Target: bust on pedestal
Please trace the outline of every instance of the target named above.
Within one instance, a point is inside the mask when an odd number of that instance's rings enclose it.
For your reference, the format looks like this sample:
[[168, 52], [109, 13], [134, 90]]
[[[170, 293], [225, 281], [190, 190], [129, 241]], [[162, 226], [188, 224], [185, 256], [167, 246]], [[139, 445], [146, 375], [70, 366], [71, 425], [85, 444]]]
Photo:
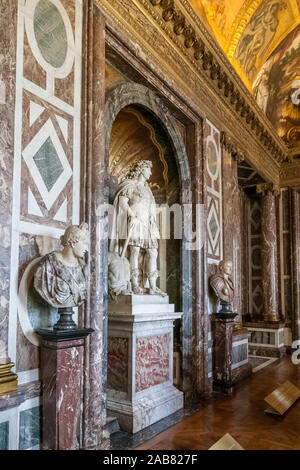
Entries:
[[89, 329], [79, 329], [72, 318], [73, 312], [72, 308], [81, 304], [86, 299], [86, 268], [83, 258], [88, 249], [89, 237], [88, 229], [86, 223], [79, 226], [72, 226], [67, 228], [64, 235], [61, 239], [63, 250], [50, 253], [41, 259], [34, 276], [34, 287], [43, 299], [53, 307], [57, 308], [61, 318], [52, 329], [36, 331], [42, 338], [41, 368], [42, 372], [43, 400], [43, 448], [51, 450], [74, 450], [79, 448], [77, 436], [77, 424], [80, 412], [81, 381], [84, 340], [93, 330]]
[[143, 160], [133, 167], [120, 185], [116, 194], [114, 204], [114, 215], [111, 236], [109, 260], [109, 289], [110, 299], [109, 303], [107, 408], [118, 417], [121, 428], [134, 433], [177, 411], [183, 407], [183, 394], [173, 386], [173, 322], [183, 315], [174, 311], [174, 305], [170, 304], [168, 295], [156, 286], [158, 274], [157, 264], [159, 231], [156, 222], [156, 207], [153, 195], [147, 182], [151, 175], [152, 162]]
[[234, 337], [235, 342], [233, 342], [233, 335], [234, 319], [237, 314], [232, 312], [231, 303], [234, 297], [234, 284], [231, 276], [232, 272], [232, 262], [228, 260], [222, 260], [219, 264], [217, 273], [210, 278], [210, 284], [215, 294], [220, 301], [221, 307], [220, 311], [213, 315], [214, 335], [215, 346], [214, 351], [215, 355], [214, 362], [214, 382], [215, 386], [220, 387], [224, 390], [231, 391], [233, 384], [251, 373], [251, 368], [248, 362], [248, 338], [249, 334], [247, 331], [241, 330], [239, 335]]

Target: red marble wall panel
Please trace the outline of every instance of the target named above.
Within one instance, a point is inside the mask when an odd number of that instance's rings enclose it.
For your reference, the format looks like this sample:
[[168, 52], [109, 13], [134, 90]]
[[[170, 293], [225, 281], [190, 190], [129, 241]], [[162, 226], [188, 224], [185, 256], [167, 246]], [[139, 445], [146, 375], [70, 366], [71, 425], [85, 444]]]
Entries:
[[129, 360], [128, 351], [129, 344], [128, 343], [128, 338], [116, 337], [108, 337], [108, 359], [107, 382], [107, 387], [110, 389], [123, 392], [128, 392], [128, 364]]
[[165, 334], [163, 335], [145, 337], [136, 338], [136, 372], [135, 385], [136, 393], [147, 389], [151, 387], [165, 382], [169, 380], [169, 350], [170, 334]]

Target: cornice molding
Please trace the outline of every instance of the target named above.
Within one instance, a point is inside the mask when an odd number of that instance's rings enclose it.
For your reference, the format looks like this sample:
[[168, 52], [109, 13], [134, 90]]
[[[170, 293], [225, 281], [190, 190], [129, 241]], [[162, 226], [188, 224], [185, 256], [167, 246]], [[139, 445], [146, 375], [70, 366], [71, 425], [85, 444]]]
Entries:
[[[216, 82], [219, 90], [219, 94], [224, 96], [227, 100], [229, 106], [235, 110], [248, 126], [256, 135], [267, 151], [279, 163], [288, 160], [288, 150], [277, 134], [272, 125], [262, 113], [254, 99], [247, 89], [219, 46], [213, 38], [207, 32], [204, 25], [192, 9], [187, 0], [138, 0], [147, 10], [151, 12], [154, 19], [158, 20], [157, 13], [159, 10], [162, 20], [171, 24], [173, 32], [177, 36], [182, 36], [184, 46], [187, 52], [192, 66], [200, 64], [201, 68], [208, 73], [210, 80]], [[182, 12], [185, 8], [187, 15]]]
[[[151, 0], [124, 0], [112, 3], [111, 0], [93, 0], [98, 4], [106, 18], [107, 41], [115, 52], [135, 68], [154, 85], [161, 83], [161, 90], [166, 97], [172, 95], [177, 97], [187, 116], [202, 119], [206, 116], [221, 131], [226, 131], [224, 143], [234, 158], [241, 159], [245, 158], [266, 181], [279, 182], [281, 167], [286, 167], [285, 161], [291, 161], [288, 148], [277, 134], [273, 126], [261, 110], [220, 47], [192, 8], [188, 0], [173, 0], [173, 6], [179, 5], [186, 22], [191, 27], [183, 33], [183, 17], [173, 17], [166, 21], [162, 16], [162, 6], [152, 4]], [[203, 55], [196, 60], [194, 56], [196, 33], [204, 45]], [[285, 178], [285, 185], [290, 185], [286, 182], [296, 178]], [[176, 27], [177, 35], [174, 31], [175, 19], [177, 20]], [[164, 0], [165, 7], [170, 0]], [[297, 170], [297, 177], [299, 182], [300, 175]]]
[[221, 133], [221, 137], [220, 138], [221, 144], [226, 151], [231, 154], [232, 157], [239, 163], [240, 163], [245, 160], [245, 156], [236, 143], [235, 140], [228, 136], [226, 132], [222, 131]]

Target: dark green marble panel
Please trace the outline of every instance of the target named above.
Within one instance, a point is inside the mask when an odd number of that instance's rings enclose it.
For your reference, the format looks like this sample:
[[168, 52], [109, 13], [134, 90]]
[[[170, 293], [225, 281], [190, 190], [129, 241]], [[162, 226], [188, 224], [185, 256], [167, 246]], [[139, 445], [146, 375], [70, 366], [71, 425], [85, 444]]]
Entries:
[[19, 433], [19, 449], [22, 450], [28, 449], [36, 446], [40, 444], [40, 436], [41, 426], [40, 424], [41, 410], [39, 406], [20, 412]]
[[2, 422], [4, 423], [0, 423], [0, 450], [8, 450], [9, 448], [9, 422]]
[[214, 241], [218, 230], [218, 224], [214, 212], [209, 223], [210, 228], [213, 239]]
[[60, 176], [64, 170], [55, 148], [50, 137], [49, 137], [38, 151], [34, 156], [33, 159], [49, 192], [51, 190]]
[[37, 43], [40, 51], [45, 61], [53, 67], [56, 68], [60, 68], [64, 63], [66, 58], [68, 46], [66, 28], [62, 17], [56, 6], [48, 0], [40, 0], [35, 10], [34, 17], [34, 30]]

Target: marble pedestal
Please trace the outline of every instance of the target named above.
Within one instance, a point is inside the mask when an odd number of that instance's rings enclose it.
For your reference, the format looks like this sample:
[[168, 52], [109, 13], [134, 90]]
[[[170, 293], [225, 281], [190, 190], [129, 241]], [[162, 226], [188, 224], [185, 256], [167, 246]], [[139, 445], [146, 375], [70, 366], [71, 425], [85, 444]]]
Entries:
[[232, 353], [233, 335], [234, 319], [236, 315], [232, 313], [226, 315], [214, 314], [212, 318], [212, 322], [214, 342], [214, 370], [213, 375], [214, 379], [213, 382], [215, 387], [220, 388], [225, 391], [231, 391], [233, 385], [232, 362]]
[[169, 298], [153, 295], [132, 295], [130, 296], [119, 296], [117, 300], [109, 303], [108, 342], [107, 408], [114, 415], [118, 417], [120, 427], [128, 432], [135, 433], [183, 408], [183, 394], [173, 386], [173, 321], [182, 317], [182, 313], [174, 313], [174, 305], [169, 304]]
[[74, 330], [61, 331], [49, 330], [38, 330], [37, 333], [42, 337], [41, 354], [41, 362], [42, 384], [43, 396], [42, 400], [43, 406], [43, 450], [76, 450], [80, 447], [77, 437], [77, 429], [79, 421], [80, 410], [81, 384], [84, 344], [84, 339], [94, 330], [88, 329], [76, 329]]

